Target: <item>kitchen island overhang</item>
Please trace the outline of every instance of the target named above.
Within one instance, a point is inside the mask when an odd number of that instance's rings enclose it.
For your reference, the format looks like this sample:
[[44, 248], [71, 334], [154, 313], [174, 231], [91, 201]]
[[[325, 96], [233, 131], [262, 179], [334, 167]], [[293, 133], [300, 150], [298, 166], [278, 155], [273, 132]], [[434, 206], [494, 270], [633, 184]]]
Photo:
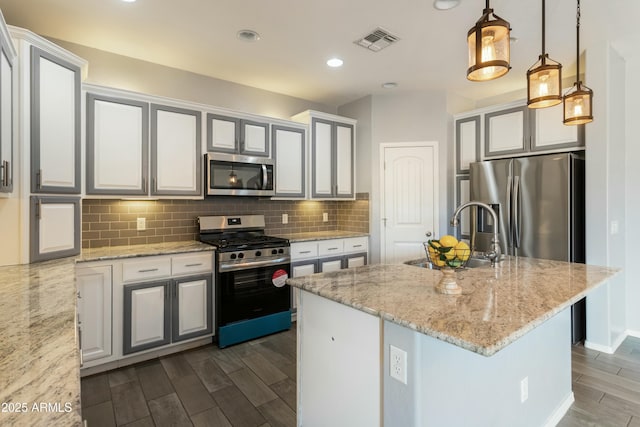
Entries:
[[[334, 386], [345, 387], [355, 394], [359, 389], [359, 380], [366, 379], [366, 388], [359, 391], [370, 396], [366, 407], [379, 409], [378, 426], [401, 419], [404, 425], [438, 425], [440, 421], [452, 425], [507, 425], [516, 421], [520, 425], [552, 425], [566, 412], [572, 401], [570, 363], [570, 318], [567, 308], [616, 274], [617, 269], [527, 258], [507, 257], [496, 269], [480, 268], [458, 272], [458, 282], [463, 288], [462, 296], [441, 295], [433, 289], [441, 277], [441, 272], [407, 265], [375, 265], [290, 279], [288, 283], [302, 290], [298, 306], [299, 360], [299, 421], [306, 425], [321, 421], [308, 417], [325, 396], [313, 394], [313, 403], [304, 391], [313, 382], [328, 382], [318, 389]], [[406, 351], [408, 380], [406, 385], [390, 377], [389, 349], [391, 344]], [[355, 336], [371, 335], [372, 341], [350, 349], [344, 338], [326, 342], [328, 336], [343, 334], [361, 315], [368, 319], [369, 327], [360, 326]], [[310, 353], [323, 352], [327, 365], [309, 366], [309, 360], [318, 365], [319, 358], [309, 359]], [[344, 365], [343, 376], [316, 376], [309, 372], [341, 370]], [[467, 419], [464, 411], [454, 411], [459, 405], [474, 408], [474, 419]], [[358, 368], [377, 365], [377, 372], [357, 374]], [[346, 363], [347, 351], [366, 361]], [[370, 356], [358, 352], [367, 345], [379, 351]], [[330, 378], [344, 379], [344, 384], [329, 384]], [[378, 390], [369, 383], [372, 376], [377, 378]], [[326, 319], [343, 318], [332, 326]], [[349, 420], [357, 425], [357, 413]], [[528, 422], [519, 418], [526, 413]]]

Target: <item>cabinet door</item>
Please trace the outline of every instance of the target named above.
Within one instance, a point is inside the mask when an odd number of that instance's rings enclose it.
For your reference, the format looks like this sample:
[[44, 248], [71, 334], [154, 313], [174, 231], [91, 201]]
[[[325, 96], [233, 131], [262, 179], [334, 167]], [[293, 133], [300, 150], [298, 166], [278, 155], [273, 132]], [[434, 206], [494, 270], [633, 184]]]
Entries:
[[78, 307], [80, 326], [82, 332], [81, 349], [84, 362], [111, 356], [112, 350], [112, 266], [97, 266], [95, 267], [84, 267], [76, 269], [76, 282], [78, 289]]
[[357, 254], [345, 255], [345, 268], [349, 268], [367, 265], [367, 254], [365, 253], [361, 253]]
[[272, 134], [273, 150], [275, 165], [275, 197], [289, 197], [304, 198], [306, 195], [306, 184], [305, 179], [306, 175], [305, 164], [306, 155], [305, 150], [305, 131], [301, 129], [273, 125], [272, 128]]
[[480, 161], [480, 115], [460, 119], [455, 121], [456, 141], [456, 174], [469, 173], [469, 163]]
[[522, 153], [529, 150], [530, 144], [529, 118], [531, 113], [526, 105], [525, 106], [512, 108], [500, 111], [493, 112], [485, 114], [485, 156], [491, 156]]
[[239, 144], [240, 120], [236, 118], [207, 113], [207, 147], [208, 151], [216, 152], [237, 153], [239, 150]]
[[191, 277], [174, 281], [173, 285], [172, 318], [172, 341], [175, 342], [203, 335], [211, 334], [213, 332], [212, 303], [212, 276], [212, 274], [195, 277]]
[[201, 195], [202, 175], [201, 146], [201, 113], [197, 111], [151, 104], [151, 195], [158, 195], [197, 196]]
[[[460, 176], [456, 178], [456, 206], [459, 206], [464, 203], [470, 201], [470, 185], [469, 176]], [[456, 230], [457, 236], [460, 239], [470, 239], [471, 209], [464, 209], [460, 214], [459, 224]]]
[[552, 107], [536, 109], [534, 122], [532, 126], [532, 151], [539, 151], [584, 146], [584, 125], [574, 126], [567, 126], [563, 124], [563, 105], [561, 104]]
[[80, 199], [76, 197], [32, 196], [30, 200], [30, 262], [42, 261], [80, 254]]
[[14, 95], [13, 90], [13, 69], [14, 52], [11, 46], [11, 40], [3, 37], [0, 40], [0, 192], [5, 192], [9, 193], [13, 191], [13, 116]]
[[333, 166], [332, 143], [333, 127], [332, 122], [314, 118], [312, 121], [312, 145], [311, 149], [312, 159], [312, 198], [329, 198], [333, 196]]
[[269, 134], [268, 130], [269, 126], [267, 123], [263, 123], [246, 120], [240, 120], [241, 132], [240, 152], [246, 155], [269, 156]]
[[343, 257], [341, 256], [339, 257], [325, 258], [318, 260], [319, 266], [319, 272], [328, 272], [341, 270], [343, 266]]
[[334, 161], [335, 167], [334, 171], [335, 175], [335, 189], [334, 196], [338, 198], [354, 198], [354, 151], [353, 126], [337, 123], [335, 126], [335, 154]]
[[31, 51], [31, 192], [36, 193], [62, 193], [77, 194], [81, 193], [80, 169], [80, 68], [32, 46]]
[[[307, 261], [302, 261], [294, 263], [291, 263], [291, 267], [292, 277], [299, 277], [317, 273], [319, 269], [318, 262], [317, 260], [309, 260]], [[291, 307], [294, 312], [297, 308], [297, 300], [299, 292], [298, 288], [291, 287]]]
[[87, 174], [86, 193], [98, 195], [102, 194], [117, 195], [147, 195], [148, 157], [148, 131], [149, 107], [147, 103], [89, 93], [87, 97]]
[[170, 343], [170, 303], [169, 294], [170, 282], [164, 282], [128, 285], [124, 285], [124, 306], [123, 355], [163, 345]]

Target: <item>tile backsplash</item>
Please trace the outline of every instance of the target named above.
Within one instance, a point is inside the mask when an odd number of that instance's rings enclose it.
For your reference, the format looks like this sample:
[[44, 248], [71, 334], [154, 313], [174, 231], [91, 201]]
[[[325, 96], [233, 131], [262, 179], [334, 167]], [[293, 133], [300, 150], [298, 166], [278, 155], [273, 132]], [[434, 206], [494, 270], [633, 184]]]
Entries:
[[[361, 232], [369, 232], [369, 206], [368, 193], [357, 193], [355, 201], [276, 201], [268, 199], [236, 197], [208, 197], [204, 200], [164, 200], [142, 201], [118, 200], [97, 200], [85, 199], [82, 203], [82, 247], [86, 248], [166, 242], [171, 241], [196, 240], [198, 235], [197, 216], [218, 215], [265, 214], [266, 232], [271, 234], [339, 230]], [[137, 218], [145, 218], [146, 230], [137, 232]], [[288, 224], [282, 224], [282, 216], [288, 213]], [[323, 212], [328, 214], [328, 222], [323, 222]]]

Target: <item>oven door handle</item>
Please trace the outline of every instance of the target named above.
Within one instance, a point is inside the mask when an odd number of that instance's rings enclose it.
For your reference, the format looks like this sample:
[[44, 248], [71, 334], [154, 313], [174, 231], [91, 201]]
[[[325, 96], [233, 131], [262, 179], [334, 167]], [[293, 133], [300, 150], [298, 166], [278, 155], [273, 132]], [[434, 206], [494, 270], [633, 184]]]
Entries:
[[218, 270], [220, 273], [240, 270], [244, 270], [261, 267], [270, 266], [281, 265], [285, 265], [290, 263], [290, 256], [267, 260], [237, 263], [225, 264], [218, 264]]

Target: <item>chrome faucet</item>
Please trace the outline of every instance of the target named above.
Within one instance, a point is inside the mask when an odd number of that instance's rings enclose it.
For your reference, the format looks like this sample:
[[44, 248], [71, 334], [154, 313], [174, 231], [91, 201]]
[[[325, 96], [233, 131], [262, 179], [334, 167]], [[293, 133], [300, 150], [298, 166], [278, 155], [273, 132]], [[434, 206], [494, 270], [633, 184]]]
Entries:
[[459, 223], [458, 217], [463, 209], [470, 206], [477, 206], [486, 209], [491, 214], [494, 226], [493, 235], [491, 242], [491, 250], [485, 254], [485, 257], [490, 260], [492, 268], [496, 266], [496, 261], [498, 261], [500, 257], [500, 248], [498, 236], [498, 218], [496, 212], [489, 205], [482, 202], [474, 201], [470, 201], [465, 203], [464, 203], [457, 207], [450, 221], [451, 227], [457, 227]]

